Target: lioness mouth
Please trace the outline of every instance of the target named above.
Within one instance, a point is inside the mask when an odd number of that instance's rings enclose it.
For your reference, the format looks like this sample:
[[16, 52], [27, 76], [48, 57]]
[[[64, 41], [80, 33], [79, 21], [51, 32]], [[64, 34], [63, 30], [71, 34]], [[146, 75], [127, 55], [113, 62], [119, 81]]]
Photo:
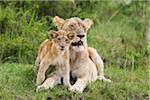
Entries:
[[63, 51], [65, 49], [62, 48], [59, 50]]
[[80, 41], [72, 43], [72, 46], [79, 46], [83, 45], [83, 43], [80, 39]]

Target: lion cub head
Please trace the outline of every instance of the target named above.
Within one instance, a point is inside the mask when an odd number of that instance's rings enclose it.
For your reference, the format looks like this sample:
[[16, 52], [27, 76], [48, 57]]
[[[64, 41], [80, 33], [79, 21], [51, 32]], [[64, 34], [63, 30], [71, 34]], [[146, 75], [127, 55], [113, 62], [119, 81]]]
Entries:
[[55, 47], [59, 50], [63, 51], [68, 50], [73, 39], [74, 39], [75, 33], [70, 31], [69, 32], [67, 31], [62, 30], [56, 31], [52, 30], [49, 32], [49, 36], [52, 40], [55, 45]]
[[64, 20], [65, 19], [60, 18], [57, 16], [55, 16], [53, 20], [54, 24], [58, 27], [56, 28], [69, 31], [74, 31], [76, 33], [75, 38], [74, 38], [72, 43], [71, 46], [75, 51], [80, 51], [84, 50], [87, 44], [87, 31], [89, 30], [93, 23], [93, 21], [87, 18], [88, 19], [81, 20], [81, 19], [76, 17]]

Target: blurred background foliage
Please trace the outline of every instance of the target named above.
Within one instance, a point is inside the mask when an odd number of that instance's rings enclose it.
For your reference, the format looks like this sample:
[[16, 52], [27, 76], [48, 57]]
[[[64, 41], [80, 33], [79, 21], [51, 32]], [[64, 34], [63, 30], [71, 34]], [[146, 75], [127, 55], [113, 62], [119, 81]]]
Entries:
[[105, 62], [105, 65], [110, 66], [116, 66], [121, 68], [125, 68], [125, 67], [134, 69], [134, 68], [142, 66], [147, 66], [148, 62], [148, 56], [147, 43], [145, 37], [147, 33], [147, 29], [149, 17], [149, 10], [150, 12], [148, 1], [138, 0], [104, 0], [96, 1], [92, 0], [86, 1], [71, 0], [61, 1], [22, 1], [24, 0], [16, 1], [8, 1], [2, 0], [4, 1], [0, 1], [0, 62], [3, 63], [8, 62], [25, 63], [34, 64], [35, 59], [37, 54], [37, 50], [39, 45], [43, 40], [47, 38], [47, 34], [50, 29], [56, 29], [55, 25], [52, 22], [53, 17], [57, 15], [65, 19], [72, 17], [78, 17], [82, 19], [86, 18], [90, 18], [94, 21], [94, 25], [91, 29], [88, 34], [88, 42], [89, 46], [96, 48], [99, 53]]

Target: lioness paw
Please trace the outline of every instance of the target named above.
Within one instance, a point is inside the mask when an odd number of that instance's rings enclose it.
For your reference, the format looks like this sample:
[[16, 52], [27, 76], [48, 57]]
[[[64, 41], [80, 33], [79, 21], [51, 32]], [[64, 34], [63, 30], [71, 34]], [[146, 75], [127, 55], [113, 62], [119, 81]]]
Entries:
[[83, 91], [83, 89], [79, 87], [73, 86], [72, 85], [69, 89], [69, 91], [73, 92], [77, 92], [82, 93]]
[[99, 76], [98, 79], [106, 82], [113, 82], [109, 79], [108, 79], [103, 76]]

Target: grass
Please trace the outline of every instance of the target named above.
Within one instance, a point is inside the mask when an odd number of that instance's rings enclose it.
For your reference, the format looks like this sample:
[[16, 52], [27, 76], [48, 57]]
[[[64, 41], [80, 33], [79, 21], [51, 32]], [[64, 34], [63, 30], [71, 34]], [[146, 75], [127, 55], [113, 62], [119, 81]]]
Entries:
[[38, 93], [35, 92], [35, 75], [32, 69], [33, 69], [33, 65], [25, 64], [21, 64], [11, 63], [13, 64], [7, 63], [3, 63], [5, 64], [0, 64], [0, 99], [5, 100], [28, 100], [26, 99], [35, 100], [47, 100], [51, 99], [62, 100], [90, 100], [144, 100], [148, 95], [148, 89], [149, 91], [148, 82], [148, 75], [147, 77], [148, 72], [144, 66], [144, 68], [140, 67], [134, 70], [125, 69], [121, 69], [117, 67], [113, 66], [114, 67], [107, 67], [105, 68], [105, 72], [106, 76], [110, 78], [113, 82], [114, 83], [109, 83], [100, 81], [98, 80], [95, 82], [88, 85], [88, 86], [83, 93], [84, 94], [73, 93], [69, 92], [64, 86], [60, 85], [56, 86], [54, 89], [50, 89], [47, 91], [45, 91]]

